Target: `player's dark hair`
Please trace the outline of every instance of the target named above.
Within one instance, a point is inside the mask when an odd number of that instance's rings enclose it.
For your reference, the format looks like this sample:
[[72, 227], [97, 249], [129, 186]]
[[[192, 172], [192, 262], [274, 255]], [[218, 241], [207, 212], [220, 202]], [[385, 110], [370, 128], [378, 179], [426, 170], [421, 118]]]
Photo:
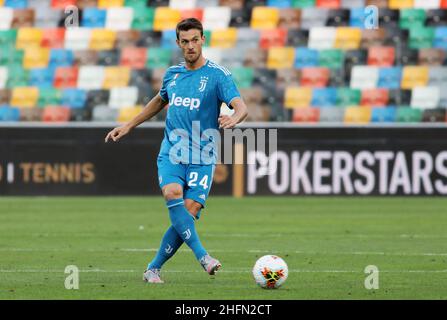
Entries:
[[178, 23], [176, 27], [176, 36], [178, 41], [179, 39], [179, 35], [180, 31], [187, 31], [192, 29], [196, 29], [200, 31], [201, 36], [203, 36], [203, 26], [201, 22], [198, 19], [194, 18], [187, 18]]

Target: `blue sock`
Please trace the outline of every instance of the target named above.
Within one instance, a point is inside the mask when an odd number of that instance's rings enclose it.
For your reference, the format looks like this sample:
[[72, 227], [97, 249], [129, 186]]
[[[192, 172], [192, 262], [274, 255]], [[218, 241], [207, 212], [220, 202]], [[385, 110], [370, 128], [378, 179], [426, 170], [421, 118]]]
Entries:
[[179, 235], [186, 244], [191, 248], [195, 255], [197, 260], [200, 260], [207, 253], [201, 243], [195, 228], [194, 219], [193, 217], [184, 206], [184, 199], [175, 199], [167, 201], [167, 206], [169, 210], [170, 219], [173, 226]]
[[155, 257], [148, 265], [148, 269], [161, 269], [164, 263], [172, 257], [180, 247], [183, 243], [182, 239], [178, 234], [174, 227], [171, 225], [167, 230], [163, 237], [161, 242], [160, 247]]

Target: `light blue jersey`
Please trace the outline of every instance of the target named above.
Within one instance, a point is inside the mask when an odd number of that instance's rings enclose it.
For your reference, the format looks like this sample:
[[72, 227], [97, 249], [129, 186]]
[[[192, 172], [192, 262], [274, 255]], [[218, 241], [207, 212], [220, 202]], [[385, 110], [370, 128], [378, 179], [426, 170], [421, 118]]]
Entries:
[[[233, 80], [230, 72], [225, 68], [208, 60], [203, 66], [196, 70], [188, 70], [183, 63], [169, 68], [164, 77], [162, 87], [159, 94], [163, 100], [169, 103], [167, 114], [165, 131], [159, 155], [168, 156], [174, 150], [177, 155], [181, 155], [181, 163], [214, 164], [216, 160], [216, 149], [208, 150], [213, 143], [213, 137], [207, 136], [208, 129], [219, 130], [218, 120], [221, 104], [225, 103], [230, 107], [232, 100], [241, 96]], [[177, 150], [181, 139], [184, 139], [187, 134], [187, 152]], [[203, 150], [211, 152], [212, 156], [205, 160], [201, 156]]]

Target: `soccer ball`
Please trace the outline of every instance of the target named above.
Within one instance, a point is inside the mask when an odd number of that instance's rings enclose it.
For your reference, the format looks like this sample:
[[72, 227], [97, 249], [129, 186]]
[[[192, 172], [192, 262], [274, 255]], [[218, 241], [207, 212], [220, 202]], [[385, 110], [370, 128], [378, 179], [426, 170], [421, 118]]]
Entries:
[[284, 260], [278, 256], [272, 255], [265, 255], [257, 260], [252, 270], [253, 275], [255, 280], [257, 284], [263, 288], [267, 289], [271, 289], [278, 288], [285, 282], [288, 276], [288, 267]]

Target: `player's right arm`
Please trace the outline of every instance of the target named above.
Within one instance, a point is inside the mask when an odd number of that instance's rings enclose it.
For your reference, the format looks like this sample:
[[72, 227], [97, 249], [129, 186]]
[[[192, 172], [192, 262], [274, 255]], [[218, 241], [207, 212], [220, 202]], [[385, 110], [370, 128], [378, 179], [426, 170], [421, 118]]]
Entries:
[[123, 125], [115, 128], [108, 133], [104, 141], [107, 142], [111, 139], [115, 142], [122, 138], [122, 137], [126, 135], [133, 129], [142, 123], [150, 119], [157, 114], [166, 106], [167, 102], [158, 93], [152, 100], [148, 102], [141, 112], [130, 121]]

